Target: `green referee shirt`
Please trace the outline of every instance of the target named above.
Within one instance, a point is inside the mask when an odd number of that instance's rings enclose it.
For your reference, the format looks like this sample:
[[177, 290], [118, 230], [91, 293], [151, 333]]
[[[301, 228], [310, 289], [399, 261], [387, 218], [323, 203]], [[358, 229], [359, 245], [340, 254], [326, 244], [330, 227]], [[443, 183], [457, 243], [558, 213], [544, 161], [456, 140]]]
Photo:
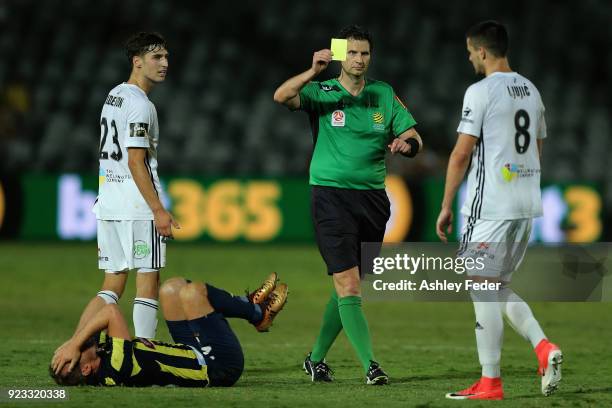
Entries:
[[336, 78], [322, 82], [310, 82], [300, 90], [300, 108], [309, 114], [314, 140], [314, 151], [310, 166], [310, 184], [315, 185], [364, 190], [385, 188], [384, 182], [386, 174], [385, 153], [387, 146], [392, 139], [414, 126], [416, 122], [410, 113], [395, 94], [391, 86], [383, 82], [370, 79], [366, 79], [365, 87], [358, 96], [351, 95]]

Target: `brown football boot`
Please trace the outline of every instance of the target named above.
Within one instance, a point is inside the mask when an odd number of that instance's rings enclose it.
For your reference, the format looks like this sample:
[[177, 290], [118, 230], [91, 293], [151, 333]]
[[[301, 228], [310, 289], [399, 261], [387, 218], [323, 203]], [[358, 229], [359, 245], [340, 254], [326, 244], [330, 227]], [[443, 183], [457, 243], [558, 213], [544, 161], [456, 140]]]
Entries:
[[285, 283], [281, 283], [276, 288], [264, 301], [260, 306], [262, 310], [263, 317], [260, 323], [255, 326], [256, 330], [260, 332], [264, 332], [268, 331], [275, 317], [282, 309], [286, 303], [288, 292], [288, 288]]
[[247, 290], [247, 297], [250, 302], [256, 304], [261, 304], [270, 294], [275, 289], [278, 278], [276, 272], [272, 272], [269, 276], [262, 284], [259, 288], [249, 294]]

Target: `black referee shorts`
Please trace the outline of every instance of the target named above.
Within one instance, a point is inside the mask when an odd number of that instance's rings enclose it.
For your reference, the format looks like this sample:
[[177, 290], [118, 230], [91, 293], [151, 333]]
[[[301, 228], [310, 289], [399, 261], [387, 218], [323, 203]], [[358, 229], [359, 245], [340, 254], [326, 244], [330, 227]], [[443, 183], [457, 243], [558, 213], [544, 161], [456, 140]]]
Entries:
[[361, 264], [361, 242], [382, 242], [387, 222], [390, 216], [390, 203], [385, 190], [364, 190], [346, 189], [323, 186], [312, 186], [311, 193], [311, 208], [317, 243], [321, 254], [327, 266], [329, 275], [347, 270]]

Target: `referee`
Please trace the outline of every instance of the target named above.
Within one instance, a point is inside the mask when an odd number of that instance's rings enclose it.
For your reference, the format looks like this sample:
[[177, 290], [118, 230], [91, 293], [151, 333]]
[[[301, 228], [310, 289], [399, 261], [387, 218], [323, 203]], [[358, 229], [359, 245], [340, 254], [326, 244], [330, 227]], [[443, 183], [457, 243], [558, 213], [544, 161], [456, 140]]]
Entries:
[[333, 279], [334, 288], [324, 313], [321, 329], [311, 353], [305, 358], [304, 369], [314, 381], [333, 381], [332, 371], [323, 359], [343, 328], [365, 370], [367, 384], [387, 384], [389, 378], [374, 359], [367, 321], [361, 307], [360, 274], [360, 242], [382, 242], [390, 212], [390, 204], [385, 191], [385, 153], [387, 146], [393, 154], [398, 153], [413, 158], [422, 147], [422, 141], [414, 128], [416, 121], [387, 83], [366, 78], [373, 46], [369, 32], [361, 27], [353, 25], [343, 29], [337, 37], [347, 39], [348, 44], [346, 60], [341, 62], [340, 77], [321, 82], [311, 81], [320, 73], [327, 68], [332, 59], [332, 53], [328, 48], [315, 52], [309, 69], [283, 83], [274, 93], [274, 100], [293, 110], [302, 110], [308, 113], [313, 133], [314, 150], [310, 166], [310, 175], [312, 216], [320, 252]]

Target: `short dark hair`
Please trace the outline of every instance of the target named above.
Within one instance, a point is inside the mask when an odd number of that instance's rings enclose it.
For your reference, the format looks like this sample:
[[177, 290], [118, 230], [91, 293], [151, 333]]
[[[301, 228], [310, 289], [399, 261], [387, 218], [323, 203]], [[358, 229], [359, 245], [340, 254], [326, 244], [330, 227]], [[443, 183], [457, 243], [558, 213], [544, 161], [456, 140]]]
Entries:
[[164, 39], [162, 35], [156, 32], [140, 32], [133, 35], [126, 41], [125, 48], [129, 63], [132, 64], [133, 56], [141, 56], [148, 52], [162, 48], [167, 48], [166, 40]]
[[81, 371], [80, 365], [78, 364], [69, 372], [64, 375], [55, 373], [52, 366], [49, 366], [49, 373], [51, 377], [52, 377], [56, 384], [66, 386], [71, 386], [86, 385], [88, 381], [88, 377], [84, 376]]
[[337, 38], [346, 39], [351, 38], [355, 40], [364, 40], [368, 41], [370, 47], [370, 51], [374, 50], [373, 49], [373, 44], [372, 37], [368, 30], [362, 26], [356, 25], [349, 25], [340, 30], [338, 34]]
[[476, 47], [483, 47], [497, 58], [504, 57], [507, 55], [509, 44], [509, 37], [506, 27], [502, 24], [493, 20], [489, 20], [487, 21], [481, 22], [469, 28], [466, 33], [466, 38], [470, 39], [473, 46]]
[[[70, 386], [87, 385], [85, 384], [94, 385], [94, 375], [92, 374], [86, 376], [82, 374], [80, 366], [80, 357], [79, 360], [74, 368], [69, 372], [64, 375], [60, 373], [56, 374], [52, 366], [49, 366], [49, 374], [58, 385]], [[91, 347], [98, 347], [97, 334], [87, 339], [81, 348], [81, 352]]]

